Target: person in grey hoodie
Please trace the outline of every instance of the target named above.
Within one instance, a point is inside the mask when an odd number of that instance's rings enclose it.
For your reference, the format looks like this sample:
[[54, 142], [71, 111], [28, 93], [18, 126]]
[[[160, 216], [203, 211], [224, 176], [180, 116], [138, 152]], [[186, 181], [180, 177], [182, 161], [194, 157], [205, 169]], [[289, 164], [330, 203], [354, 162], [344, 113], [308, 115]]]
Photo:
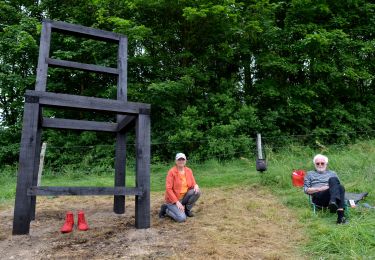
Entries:
[[341, 184], [337, 175], [335, 172], [327, 169], [328, 163], [328, 157], [321, 154], [317, 154], [313, 159], [315, 170], [309, 171], [305, 177], [304, 182], [304, 192], [312, 196], [312, 202], [319, 206], [324, 207], [328, 207], [332, 213], [337, 213], [337, 224], [343, 224], [347, 221], [344, 216], [345, 196], [345, 188]]

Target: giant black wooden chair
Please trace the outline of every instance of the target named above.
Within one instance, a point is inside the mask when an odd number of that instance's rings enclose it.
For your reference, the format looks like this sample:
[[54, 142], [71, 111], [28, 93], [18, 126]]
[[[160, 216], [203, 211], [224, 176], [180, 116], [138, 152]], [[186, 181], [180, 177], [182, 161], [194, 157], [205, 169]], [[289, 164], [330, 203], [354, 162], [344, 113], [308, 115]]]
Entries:
[[[118, 214], [125, 214], [125, 195], [135, 195], [135, 228], [150, 228], [150, 104], [127, 102], [127, 37], [115, 33], [63, 22], [44, 20], [42, 27], [35, 91], [31, 90], [26, 91], [23, 119], [23, 123], [19, 161], [13, 225], [13, 234], [29, 234], [30, 221], [35, 219], [36, 196], [59, 195], [114, 195], [114, 212]], [[68, 129], [111, 132], [116, 135], [115, 164], [115, 174], [114, 187], [37, 187], [37, 182], [41, 144], [42, 128]], [[49, 92], [46, 91], [48, 71], [48, 66], [82, 70], [97, 73], [111, 74], [117, 76], [117, 100], [106, 99]], [[88, 64], [50, 58], [49, 56], [52, 31], [66, 35], [73, 35], [118, 44], [118, 55], [117, 68], [106, 67], [93, 64]], [[51, 107], [59, 109], [75, 109], [96, 112], [108, 112], [116, 115], [117, 123], [43, 117], [43, 107]], [[125, 186], [126, 154], [126, 135], [129, 130], [135, 128], [136, 137], [136, 186], [131, 188]]]

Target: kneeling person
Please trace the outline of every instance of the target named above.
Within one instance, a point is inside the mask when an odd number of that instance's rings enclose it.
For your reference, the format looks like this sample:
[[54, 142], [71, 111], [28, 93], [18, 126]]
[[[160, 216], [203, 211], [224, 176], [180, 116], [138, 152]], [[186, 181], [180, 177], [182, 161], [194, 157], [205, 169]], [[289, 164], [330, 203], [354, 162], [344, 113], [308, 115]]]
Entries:
[[199, 198], [201, 193], [199, 187], [194, 178], [192, 170], [186, 166], [186, 158], [185, 154], [181, 153], [177, 153], [175, 159], [175, 165], [168, 172], [166, 179], [166, 184], [165, 201], [166, 203], [162, 205], [159, 213], [159, 217], [162, 218], [167, 215], [173, 219], [178, 222], [184, 222], [186, 219], [186, 217], [192, 217], [194, 216], [191, 210], [195, 203]]

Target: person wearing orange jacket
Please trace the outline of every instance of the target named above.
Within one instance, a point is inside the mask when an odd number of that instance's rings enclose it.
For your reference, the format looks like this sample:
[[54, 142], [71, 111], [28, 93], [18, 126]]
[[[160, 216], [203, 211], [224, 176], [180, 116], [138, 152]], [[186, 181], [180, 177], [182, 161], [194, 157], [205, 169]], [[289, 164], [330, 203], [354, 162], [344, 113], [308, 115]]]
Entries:
[[165, 204], [162, 205], [159, 214], [159, 218], [164, 218], [166, 215], [178, 222], [185, 222], [187, 217], [193, 217], [194, 215], [191, 210], [195, 203], [199, 198], [201, 194], [200, 189], [198, 185], [195, 180], [192, 170], [186, 166], [186, 157], [184, 153], [177, 153], [175, 159], [175, 165], [168, 172], [166, 179]]

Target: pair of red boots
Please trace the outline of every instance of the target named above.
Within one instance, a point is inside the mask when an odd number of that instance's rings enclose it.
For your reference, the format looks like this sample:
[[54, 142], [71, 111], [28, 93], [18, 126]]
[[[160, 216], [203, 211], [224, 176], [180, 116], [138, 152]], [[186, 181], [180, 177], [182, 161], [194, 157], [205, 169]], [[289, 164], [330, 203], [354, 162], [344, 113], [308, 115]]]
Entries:
[[[73, 229], [74, 223], [74, 219], [73, 212], [69, 211], [66, 213], [66, 217], [64, 225], [61, 227], [60, 231], [63, 233], [68, 233], [72, 231]], [[77, 226], [79, 230], [84, 231], [88, 230], [89, 228], [87, 223], [85, 219], [84, 213], [83, 211], [79, 211], [78, 214], [78, 220], [77, 218], [78, 223]]]

